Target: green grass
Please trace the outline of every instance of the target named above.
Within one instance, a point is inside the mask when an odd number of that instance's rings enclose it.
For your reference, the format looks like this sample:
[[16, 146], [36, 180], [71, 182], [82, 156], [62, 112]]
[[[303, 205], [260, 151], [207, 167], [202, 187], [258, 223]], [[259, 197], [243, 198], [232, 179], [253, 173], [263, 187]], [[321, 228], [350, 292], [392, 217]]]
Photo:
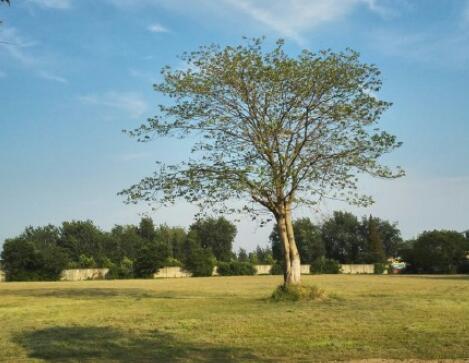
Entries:
[[329, 295], [329, 299], [306, 302], [271, 302], [270, 295], [281, 281], [279, 276], [222, 277], [155, 280], [101, 281], [33, 283], [0, 283], [0, 361], [105, 362], [168, 362], [241, 361], [245, 362], [316, 361], [383, 358], [390, 359], [424, 359], [469, 358], [469, 278], [456, 276], [373, 276], [323, 275], [319, 276], [304, 276], [304, 284], [315, 284]]

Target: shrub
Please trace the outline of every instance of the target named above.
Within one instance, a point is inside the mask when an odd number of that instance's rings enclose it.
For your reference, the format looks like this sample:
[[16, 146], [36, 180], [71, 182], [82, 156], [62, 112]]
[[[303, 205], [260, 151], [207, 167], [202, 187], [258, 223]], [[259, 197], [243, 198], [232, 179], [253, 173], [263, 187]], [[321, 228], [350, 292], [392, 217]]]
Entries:
[[374, 266], [374, 274], [383, 274], [386, 270], [387, 269], [386, 264], [382, 263], [375, 263]]
[[82, 255], [79, 256], [79, 260], [78, 265], [80, 268], [92, 268], [96, 267], [96, 263], [93, 257], [90, 257], [82, 254]]
[[250, 275], [254, 275], [256, 273], [256, 269], [252, 263], [246, 262], [230, 261], [232, 262], [219, 262], [218, 265], [217, 271], [219, 275], [226, 276]]
[[464, 260], [458, 267], [458, 271], [456, 271], [460, 274], [469, 274], [469, 262], [468, 260]]
[[2, 251], [3, 267], [8, 281], [29, 281], [52, 280], [58, 280], [60, 276], [61, 271], [67, 266], [68, 260], [66, 253], [59, 247], [53, 245], [45, 246], [41, 250], [36, 247], [33, 241], [28, 240], [21, 238], [6, 240]]
[[177, 259], [172, 257], [168, 257], [163, 263], [163, 266], [166, 267], [182, 267], [183, 264]]
[[134, 262], [133, 267], [134, 273], [136, 277], [143, 278], [151, 278], [155, 272], [157, 272], [164, 265], [164, 261], [168, 258], [169, 251], [166, 245], [162, 243], [147, 242], [137, 253], [137, 256]]
[[298, 301], [305, 300], [303, 301], [324, 300], [326, 297], [324, 291], [316, 286], [292, 285], [284, 286], [286, 285], [280, 285], [274, 291], [271, 297], [272, 300], [277, 302], [280, 301]]
[[126, 257], [125, 256], [119, 264], [112, 264], [108, 267], [109, 271], [106, 276], [106, 279], [129, 279], [133, 277], [133, 261]]
[[469, 241], [463, 237], [460, 233], [453, 231], [436, 231], [424, 232], [414, 241], [410, 241], [400, 250], [400, 255], [406, 263], [405, 273], [456, 273], [462, 264], [466, 259], [466, 252], [469, 248]]
[[188, 255], [184, 263], [184, 267], [187, 271], [191, 272], [194, 277], [212, 276], [214, 267], [216, 262], [215, 258], [209, 249], [205, 249], [199, 246], [194, 246], [190, 250]]
[[341, 269], [340, 265], [337, 261], [323, 257], [320, 257], [313, 262], [310, 267], [310, 272], [313, 274], [336, 274], [340, 273]]
[[271, 268], [270, 273], [273, 275], [282, 275], [284, 274], [284, 270], [283, 266], [279, 261], [275, 261]]

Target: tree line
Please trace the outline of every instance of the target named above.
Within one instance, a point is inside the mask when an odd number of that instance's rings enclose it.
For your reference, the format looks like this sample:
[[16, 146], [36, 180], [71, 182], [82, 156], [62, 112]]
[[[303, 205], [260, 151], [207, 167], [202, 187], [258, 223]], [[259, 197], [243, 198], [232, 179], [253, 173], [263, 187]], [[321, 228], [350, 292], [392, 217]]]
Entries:
[[[143, 217], [138, 225], [117, 225], [109, 231], [103, 231], [91, 221], [78, 221], [64, 222], [59, 226], [28, 227], [19, 236], [5, 240], [2, 253], [2, 268], [10, 281], [58, 280], [63, 269], [72, 268], [109, 268], [108, 278], [149, 278], [163, 266], [180, 266], [189, 271], [195, 276], [210, 276], [216, 264], [220, 274], [232, 275], [255, 274], [255, 264], [273, 264], [272, 273], [282, 274], [284, 270], [282, 245], [277, 226], [273, 227], [268, 248], [259, 246], [249, 253], [242, 248], [234, 253], [233, 243], [237, 233], [236, 226], [223, 217], [196, 220], [188, 229], [155, 224], [151, 218]], [[400, 257], [407, 263], [406, 272], [415, 273], [453, 273], [469, 271], [466, 255], [469, 250], [469, 240], [456, 231], [439, 231], [423, 232], [416, 240], [403, 241], [397, 224], [371, 216], [359, 218], [348, 212], [336, 211], [322, 223], [316, 224], [309, 218], [300, 218], [293, 222], [294, 234], [303, 263], [312, 265], [312, 272], [338, 272], [338, 264], [371, 263], [384, 266], [390, 258]]]

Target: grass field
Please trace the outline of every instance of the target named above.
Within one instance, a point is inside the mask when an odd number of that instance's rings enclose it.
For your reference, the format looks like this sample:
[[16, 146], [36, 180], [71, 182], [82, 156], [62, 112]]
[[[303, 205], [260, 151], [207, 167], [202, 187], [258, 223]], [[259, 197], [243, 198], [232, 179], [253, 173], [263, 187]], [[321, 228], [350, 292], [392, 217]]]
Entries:
[[272, 303], [268, 297], [281, 280], [278, 276], [189, 278], [185, 279], [32, 283], [0, 283], [0, 361], [103, 361], [107, 362], [236, 361], [270, 362], [285, 361], [319, 361], [382, 358], [411, 359], [469, 358], [469, 278], [457, 276], [375, 276], [323, 275], [303, 277], [306, 284], [315, 284], [326, 290], [331, 297], [325, 301], [295, 303]]

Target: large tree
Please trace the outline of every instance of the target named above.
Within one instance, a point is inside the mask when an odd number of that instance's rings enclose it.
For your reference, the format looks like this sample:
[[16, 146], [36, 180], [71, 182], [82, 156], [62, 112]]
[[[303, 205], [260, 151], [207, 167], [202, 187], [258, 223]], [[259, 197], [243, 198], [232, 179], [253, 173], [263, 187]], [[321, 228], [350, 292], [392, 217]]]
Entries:
[[[377, 98], [381, 85], [380, 72], [375, 65], [362, 63], [357, 52], [350, 50], [337, 53], [327, 50], [316, 53], [304, 49], [297, 57], [288, 56], [280, 39], [271, 51], [264, 51], [263, 39], [254, 39], [242, 45], [222, 47], [217, 45], [203, 46], [198, 50], [181, 55], [188, 67], [175, 69], [166, 66], [162, 71], [163, 81], [155, 86], [155, 90], [169, 97], [169, 101], [159, 106], [159, 113], [138, 128], [128, 133], [142, 141], [152, 140], [156, 136], [173, 136], [196, 141], [192, 150], [197, 155], [188, 161], [172, 165], [163, 165], [152, 175], [123, 191], [130, 202], [151, 201], [167, 204], [181, 198], [200, 204], [204, 210], [247, 211], [256, 216], [266, 211], [276, 219], [282, 243], [285, 269], [284, 280], [286, 284], [300, 284], [300, 258], [295, 241], [292, 223], [292, 211], [296, 205], [316, 205], [321, 198], [330, 197], [361, 205], [371, 203], [371, 198], [357, 194], [357, 174], [365, 173], [384, 178], [395, 178], [403, 174], [400, 169], [393, 170], [379, 163], [380, 157], [401, 145], [394, 136], [378, 129], [376, 123], [390, 104]], [[234, 208], [225, 202], [230, 200], [245, 201], [241, 208]]]

